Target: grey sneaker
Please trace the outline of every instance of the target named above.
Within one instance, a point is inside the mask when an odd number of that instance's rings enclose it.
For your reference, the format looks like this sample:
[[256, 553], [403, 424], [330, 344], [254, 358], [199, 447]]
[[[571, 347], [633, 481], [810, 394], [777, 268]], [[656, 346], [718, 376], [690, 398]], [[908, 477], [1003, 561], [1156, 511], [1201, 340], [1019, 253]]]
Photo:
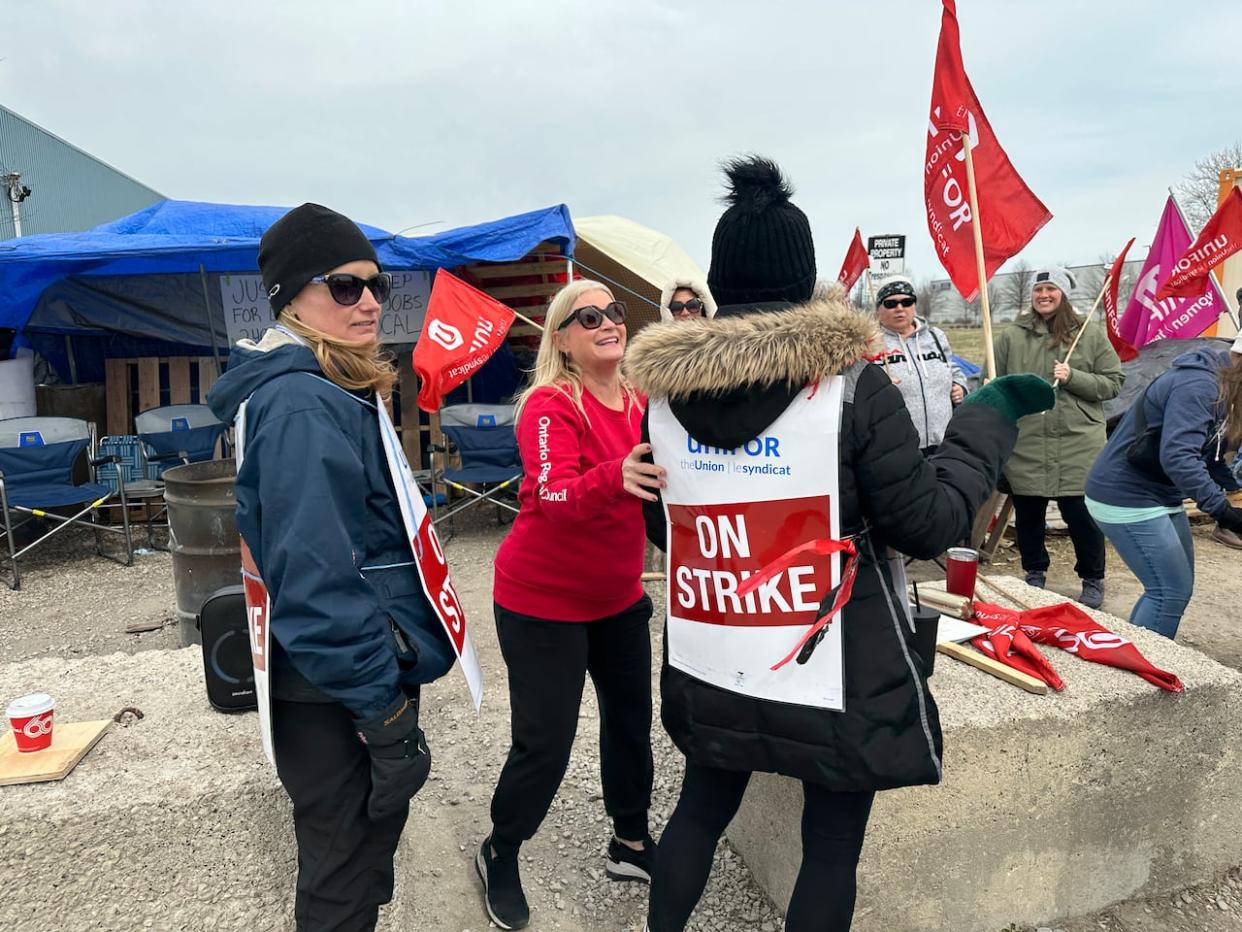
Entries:
[[1104, 599], [1104, 579], [1082, 579], [1082, 592], [1079, 599], [1080, 603], [1092, 609], [1099, 609]]
[[1026, 584], [1035, 588], [1044, 589], [1046, 585], [1046, 573], [1039, 571], [1031, 571], [1026, 573], [1025, 580]]

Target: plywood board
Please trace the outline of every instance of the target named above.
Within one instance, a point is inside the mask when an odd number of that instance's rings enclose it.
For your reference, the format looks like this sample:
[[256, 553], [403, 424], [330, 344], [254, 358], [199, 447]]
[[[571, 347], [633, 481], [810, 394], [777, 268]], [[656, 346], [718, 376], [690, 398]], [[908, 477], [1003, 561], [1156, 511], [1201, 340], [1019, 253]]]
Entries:
[[18, 752], [11, 730], [0, 737], [0, 785], [56, 781], [63, 779], [104, 735], [113, 721], [105, 720], [71, 723], [54, 723], [52, 746], [42, 751], [26, 753]]
[[129, 372], [127, 361], [123, 359], [111, 358], [105, 361], [106, 401], [106, 421], [108, 434], [114, 436], [129, 434], [129, 404], [128, 400], [129, 386]]
[[156, 357], [144, 357], [138, 359], [139, 396], [138, 409], [134, 414], [138, 414], [160, 406], [160, 360]]
[[191, 403], [189, 357], [170, 357], [168, 361], [169, 379], [169, 403], [175, 405]]

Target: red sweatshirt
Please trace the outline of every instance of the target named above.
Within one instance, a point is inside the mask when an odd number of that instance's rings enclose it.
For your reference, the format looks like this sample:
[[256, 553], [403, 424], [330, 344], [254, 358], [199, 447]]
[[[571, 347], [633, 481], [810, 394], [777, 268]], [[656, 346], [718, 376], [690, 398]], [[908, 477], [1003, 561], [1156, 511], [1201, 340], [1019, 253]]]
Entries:
[[623, 490], [620, 463], [639, 441], [642, 405], [627, 405], [626, 411], [610, 411], [585, 389], [582, 398], [589, 425], [566, 392], [544, 387], [528, 398], [515, 431], [525, 472], [519, 491], [520, 512], [495, 558], [494, 601], [512, 612], [556, 621], [590, 621], [617, 614], [641, 598], [645, 534], [640, 500]]

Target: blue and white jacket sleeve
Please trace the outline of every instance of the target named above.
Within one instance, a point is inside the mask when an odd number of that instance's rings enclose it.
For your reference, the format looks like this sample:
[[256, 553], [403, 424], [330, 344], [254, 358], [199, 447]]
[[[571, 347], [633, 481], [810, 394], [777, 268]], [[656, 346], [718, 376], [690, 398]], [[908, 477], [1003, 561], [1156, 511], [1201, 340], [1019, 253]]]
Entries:
[[272, 597], [271, 632], [299, 673], [325, 694], [343, 704], [359, 720], [378, 714], [399, 695], [399, 671], [391, 626], [370, 584], [359, 571], [367, 484], [360, 454], [325, 408], [268, 411], [261, 423], [250, 422], [243, 463], [237, 482], [238, 524]]

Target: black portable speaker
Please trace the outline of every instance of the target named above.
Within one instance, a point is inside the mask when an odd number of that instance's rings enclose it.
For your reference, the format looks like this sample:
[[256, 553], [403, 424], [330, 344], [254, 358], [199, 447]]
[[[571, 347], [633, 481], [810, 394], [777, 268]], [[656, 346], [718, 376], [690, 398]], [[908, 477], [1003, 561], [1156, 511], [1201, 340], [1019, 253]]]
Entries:
[[198, 626], [201, 634], [207, 696], [212, 707], [221, 712], [236, 712], [257, 709], [257, 704], [247, 622], [247, 615], [243, 586], [237, 585], [218, 589], [206, 599], [199, 613]]

